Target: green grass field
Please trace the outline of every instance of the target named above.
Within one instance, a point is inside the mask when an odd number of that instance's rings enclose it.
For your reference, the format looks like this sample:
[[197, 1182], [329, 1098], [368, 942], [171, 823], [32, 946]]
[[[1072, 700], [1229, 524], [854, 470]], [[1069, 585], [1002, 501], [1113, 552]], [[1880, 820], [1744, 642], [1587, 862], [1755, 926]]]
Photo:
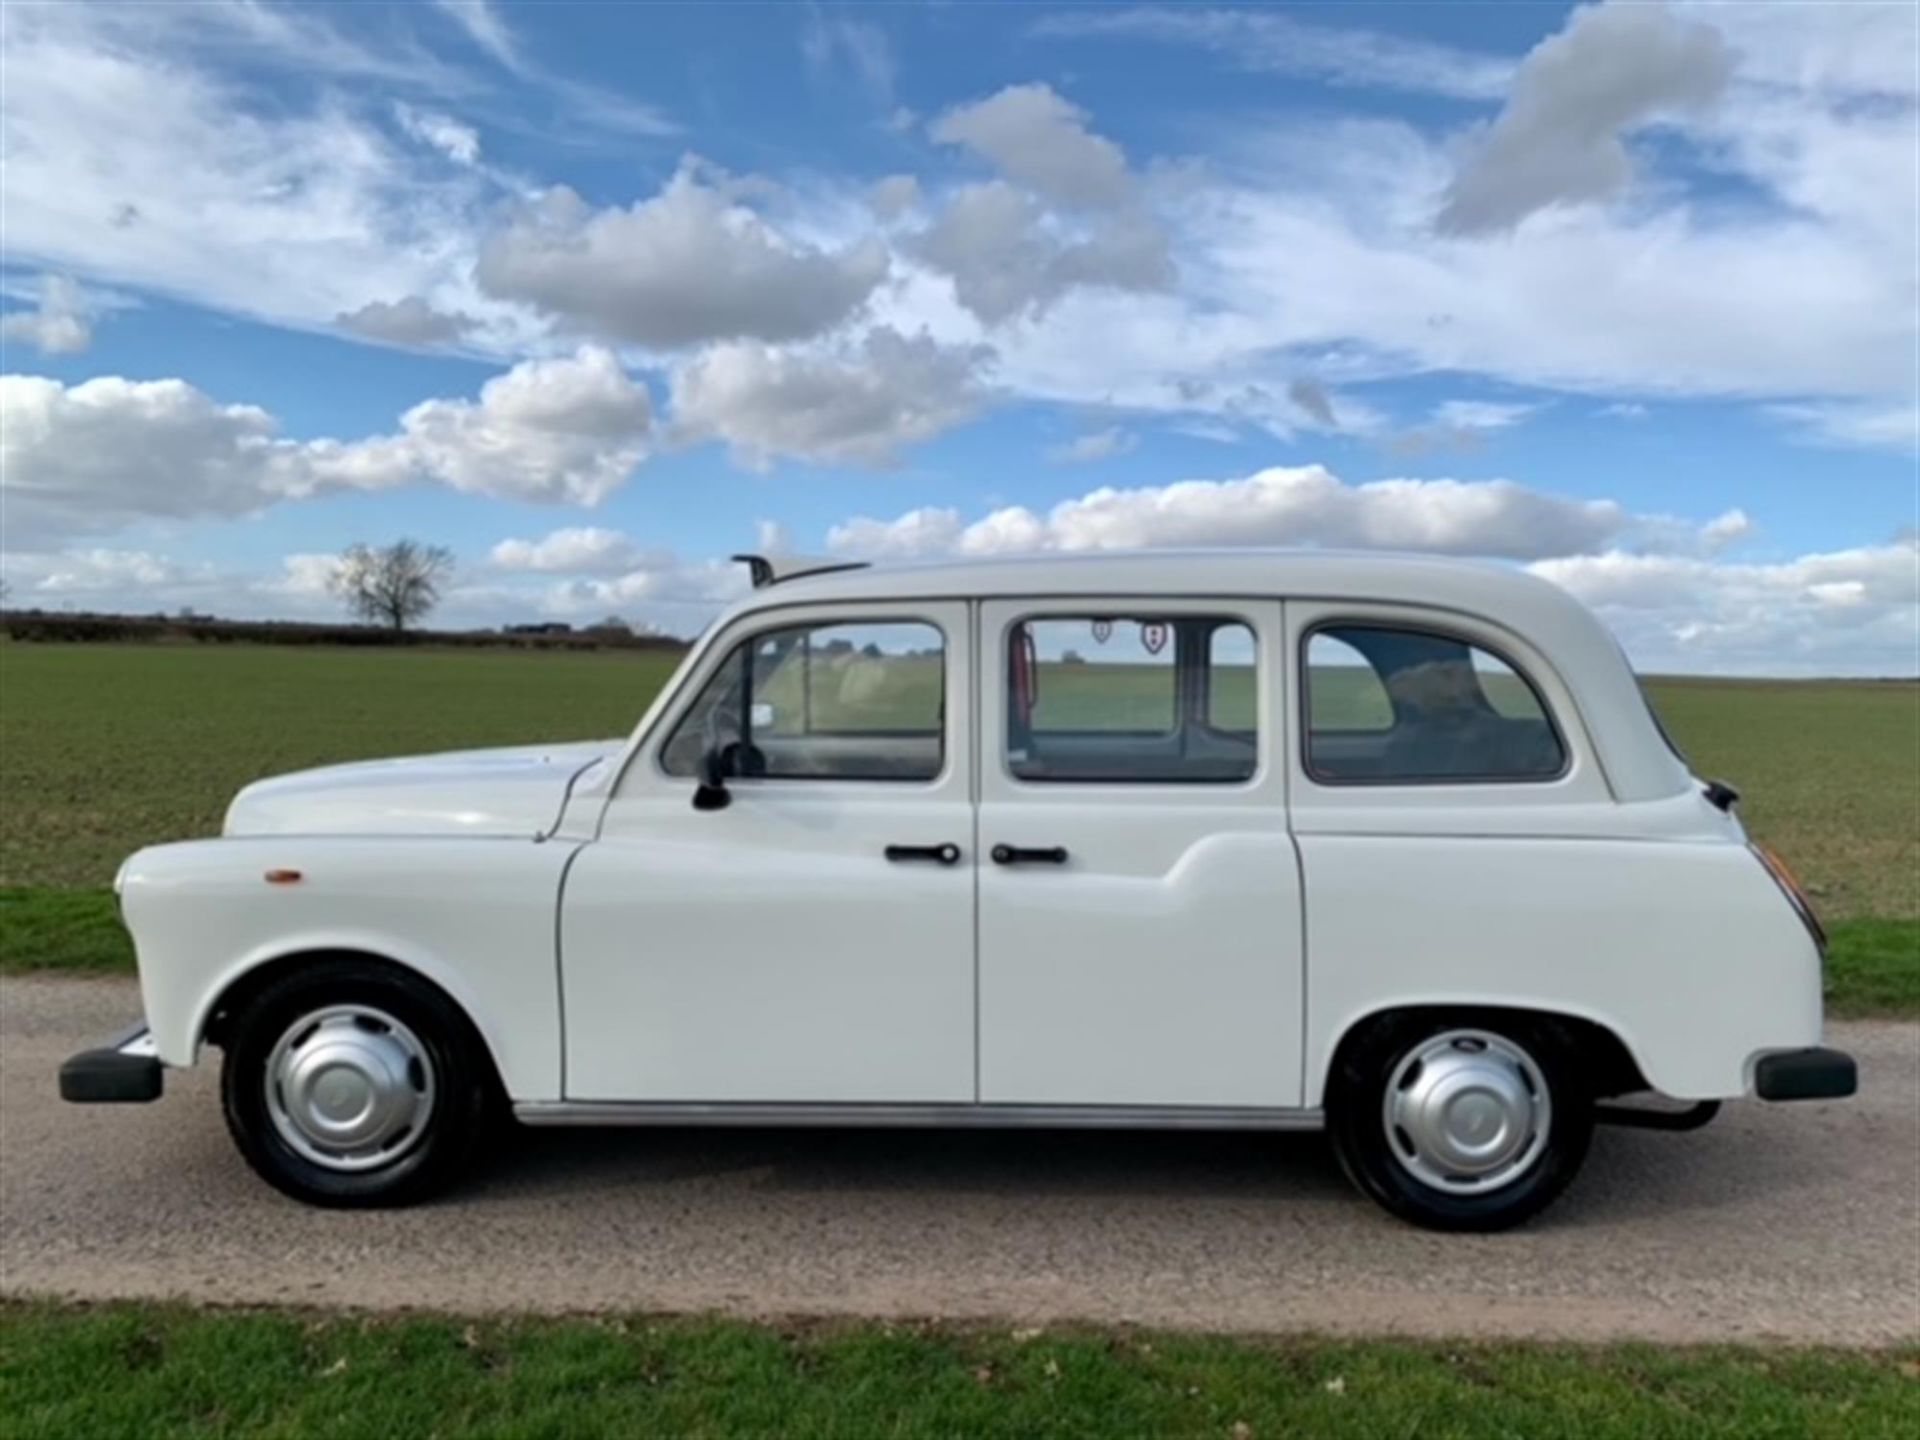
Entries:
[[[146, 843], [214, 833], [233, 790], [260, 776], [341, 760], [451, 748], [624, 735], [672, 669], [673, 659], [654, 655], [346, 650], [243, 646], [117, 646], [0, 645], [0, 967], [120, 968], [128, 955], [103, 890], [123, 856]], [[1842, 1012], [1920, 1011], [1920, 685], [1876, 682], [1768, 682], [1656, 679], [1648, 685], [1659, 712], [1698, 773], [1737, 784], [1749, 828], [1788, 858], [1834, 925], [1833, 1001]], [[1044, 666], [1042, 702], [1064, 703], [1069, 666]]]
[[1239, 1440], [1284, 1436], [1568, 1436], [1652, 1440], [1664, 1436], [1891, 1438], [1920, 1432], [1920, 1362], [1914, 1354], [1636, 1346], [1584, 1347], [1278, 1339], [1253, 1341], [1135, 1332], [1050, 1331], [851, 1324], [792, 1329], [697, 1320], [543, 1320], [379, 1319], [294, 1312], [204, 1312], [140, 1305], [70, 1308], [0, 1305], [0, 1412], [11, 1440], [66, 1440], [75, 1436], [554, 1437], [643, 1436], [919, 1437], [1186, 1436]]

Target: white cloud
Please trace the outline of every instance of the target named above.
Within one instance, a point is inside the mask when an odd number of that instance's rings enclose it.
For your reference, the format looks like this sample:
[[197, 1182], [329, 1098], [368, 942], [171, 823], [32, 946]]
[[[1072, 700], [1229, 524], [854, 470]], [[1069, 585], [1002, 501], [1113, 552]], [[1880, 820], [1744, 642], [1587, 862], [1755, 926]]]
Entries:
[[1543, 560], [1529, 567], [1594, 607], [1615, 629], [1641, 669], [1709, 670], [1770, 674], [1874, 673], [1912, 675], [1920, 666], [1920, 546], [1910, 537], [1889, 544], [1807, 555], [1774, 563], [1731, 563], [1681, 556], [1607, 553]]
[[1904, 0], [1867, 0], [1845, 5], [1772, 3], [1768, 0], [1729, 3], [1725, 0], [1678, 0], [1673, 8], [1682, 17], [1707, 23], [1722, 31], [1739, 55], [1742, 73], [1763, 85], [1803, 89], [1820, 96], [1837, 98], [1886, 97], [1911, 98], [1920, 93], [1920, 27], [1916, 27], [1913, 7]]
[[507, 539], [496, 544], [489, 555], [493, 564], [503, 569], [568, 574], [596, 575], [617, 574], [635, 569], [643, 562], [639, 549], [624, 533], [599, 527], [570, 527], [555, 530], [539, 540]]
[[572, 139], [583, 126], [625, 140], [659, 139], [679, 134], [680, 127], [655, 105], [550, 71], [533, 60], [499, 8], [488, 0], [434, 0], [435, 8], [463, 32], [469, 41], [513, 76], [550, 94]]
[[1231, 426], [1208, 420], [1185, 420], [1170, 424], [1167, 428], [1174, 433], [1216, 444], [1238, 444], [1243, 438], [1240, 432]]
[[655, 197], [624, 208], [592, 210], [566, 187], [557, 187], [483, 246], [476, 271], [481, 287], [496, 297], [531, 303], [568, 330], [671, 350], [715, 339], [795, 340], [819, 335], [851, 317], [887, 274], [885, 246], [871, 239], [832, 253], [793, 241], [735, 199], [705, 182], [690, 162]]
[[616, 489], [645, 455], [651, 423], [650, 397], [605, 350], [587, 346], [573, 357], [526, 362], [484, 384], [478, 399], [432, 399], [408, 409], [395, 433], [356, 440], [280, 438], [276, 418], [258, 406], [220, 403], [178, 378], [143, 382], [108, 375], [69, 387], [51, 378], [0, 375], [0, 507], [10, 544], [40, 537], [110, 530], [140, 520], [240, 516], [280, 501], [333, 490], [384, 488], [415, 481], [434, 481], [459, 490], [530, 501], [594, 504]]
[[361, 39], [349, 29], [335, 25], [323, 10], [249, 0], [231, 0], [227, 3], [186, 6], [155, 4], [11, 7], [41, 12], [22, 18], [7, 16], [8, 31], [84, 35], [123, 52], [219, 61], [341, 82], [363, 82], [439, 95], [464, 94], [478, 89], [473, 77], [424, 48], [406, 26], [386, 26], [376, 38]]
[[36, 302], [33, 309], [12, 311], [0, 316], [0, 346], [9, 341], [23, 342], [47, 354], [69, 354], [84, 351], [92, 340], [91, 309], [87, 295], [73, 278], [46, 273], [40, 277]]
[[268, 582], [268, 587], [290, 596], [310, 599], [335, 596], [335, 583], [342, 569], [342, 557], [334, 554], [302, 553], [284, 556], [282, 574], [277, 580]]
[[1041, 316], [1067, 293], [1082, 286], [1140, 293], [1168, 289], [1175, 279], [1166, 236], [1158, 224], [1135, 212], [1106, 218], [1092, 228], [1063, 224], [1029, 196], [1000, 180], [960, 187], [929, 227], [908, 240], [910, 253], [951, 278], [958, 303], [991, 326], [1024, 314]]
[[1043, 516], [1023, 507], [1007, 507], [966, 526], [951, 510], [919, 509], [890, 522], [863, 517], [833, 528], [828, 540], [837, 550], [881, 554], [1125, 549], [1162, 546], [1295, 545], [1391, 549], [1526, 559], [1591, 551], [1635, 532], [1644, 522], [1615, 502], [1554, 496], [1509, 482], [1395, 479], [1348, 485], [1319, 465], [1270, 468], [1237, 480], [1196, 480], [1124, 490], [1107, 486], [1059, 503]]
[[1184, 45], [1209, 50], [1245, 69], [1321, 80], [1334, 85], [1380, 88], [1469, 100], [1499, 99], [1512, 79], [1513, 63], [1503, 57], [1467, 51], [1402, 35], [1314, 24], [1279, 10], [1228, 10], [1150, 6], [1123, 8], [1088, 6], [1042, 18], [1033, 28], [1034, 34], [1062, 38], [1114, 38]]
[[1132, 451], [1138, 444], [1138, 436], [1117, 426], [1113, 426], [1085, 433], [1068, 442], [1049, 448], [1045, 457], [1056, 463], [1090, 463], [1115, 457]]
[[855, 345], [809, 350], [782, 350], [749, 342], [720, 343], [682, 363], [671, 376], [673, 432], [684, 440], [722, 439], [745, 464], [761, 469], [782, 457], [812, 462], [882, 466], [892, 464], [903, 446], [930, 438], [973, 414], [987, 397], [979, 374], [989, 355], [979, 347], [944, 347], [925, 335], [905, 337], [890, 329], [876, 328]]
[[[1009, 396], [1294, 433], [1319, 429], [1382, 433], [1367, 383], [1435, 370], [1610, 398], [1727, 397], [1808, 408], [1796, 421], [1817, 439], [1911, 449], [1912, 335], [1914, 17], [1910, 6], [1704, 6], [1626, 14], [1581, 11], [1559, 41], [1662, 65], [1596, 67], [1605, 95], [1584, 109], [1569, 89], [1521, 80], [1489, 141], [1539, 120], [1525, 96], [1548, 93], [1548, 129], [1637, 106], [1611, 137], [1654, 122], [1690, 164], [1736, 182], [1685, 193], [1677, 171], [1617, 209], [1549, 207], [1497, 241], [1435, 239], [1432, 216], [1457, 167], [1430, 128], [1329, 115], [1309, 127], [1260, 119], [1207, 130], [1210, 153], [1138, 170], [1085, 112], [1045, 85], [1016, 85], [941, 114], [933, 129], [995, 168], [995, 178], [954, 186], [898, 175], [871, 197], [847, 175], [730, 182], [695, 163], [639, 204], [594, 209], [562, 189], [508, 219], [490, 249], [497, 295], [475, 283], [487, 225], [535, 184], [483, 164], [447, 165], [467, 148], [455, 132], [415, 144], [390, 119], [486, 114], [490, 125], [527, 124], [525, 105], [476, 108], [491, 85], [405, 44], [413, 19], [377, 48], [318, 13], [271, 7], [150, 6], [13, 6], [5, 16], [9, 254], [26, 263], [278, 323], [412, 344], [448, 343], [509, 358], [549, 352], [553, 329], [666, 351], [716, 339], [829, 339], [878, 325], [960, 346], [991, 337]], [[1485, 97], [1506, 62], [1262, 12], [1149, 9], [1072, 12], [1039, 28], [1206, 44], [1254, 65], [1333, 80]], [[1725, 34], [1739, 66], [1711, 109], [1648, 103], [1642, 77], [1684, 78], [1694, 25]], [[554, 114], [575, 114], [497, 6], [465, 6], [454, 19], [521, 84], [554, 90]], [[339, 84], [262, 99], [253, 61], [290, 71], [302, 58]], [[1327, 408], [1301, 403], [1300, 375], [1338, 392]], [[1528, 62], [1536, 78], [1557, 52], [1550, 41]], [[348, 89], [378, 79], [378, 100]]]
[[929, 127], [937, 142], [969, 148], [993, 163], [1006, 177], [1057, 204], [1088, 208], [1110, 208], [1126, 203], [1132, 189], [1125, 158], [1118, 145], [1088, 130], [1085, 113], [1042, 83], [1008, 86], [988, 98], [947, 111]]
[[1314, 423], [1325, 429], [1337, 429], [1339, 424], [1330, 393], [1319, 382], [1305, 378], [1295, 378], [1287, 387], [1287, 398]]
[[1510, 229], [1528, 216], [1546, 207], [1613, 198], [1626, 188], [1633, 170], [1622, 135], [1674, 112], [1706, 108], [1722, 94], [1734, 69], [1732, 53], [1717, 29], [1680, 18], [1663, 5], [1611, 3], [1577, 9], [1560, 32], [1537, 45], [1519, 67], [1507, 105], [1453, 177], [1437, 221], [1443, 233], [1479, 234]]
[[[1439, 371], [1485, 376], [1524, 386], [1636, 397], [1893, 399], [1916, 390], [1910, 270], [1919, 202], [1911, 167], [1876, 172], [1883, 197], [1871, 223], [1850, 211], [1823, 217], [1797, 206], [1744, 207], [1736, 217], [1677, 208], [1650, 214], [1544, 214], [1498, 243], [1434, 242], [1424, 221], [1447, 170], [1439, 151], [1407, 127], [1376, 124], [1307, 138], [1280, 128], [1249, 135], [1244, 170], [1184, 198], [1174, 242], [1186, 295], [1163, 303], [1087, 296], [1056, 314], [1045, 335], [1009, 335], [1000, 345], [1009, 386], [1058, 398], [1225, 412], [1224, 400], [1252, 386], [1281, 389], [1305, 362], [1351, 391], [1362, 382]], [[1189, 403], [1179, 383], [1183, 377], [1205, 402]]]
[[918, 180], [912, 174], [898, 174], [885, 177], [871, 186], [868, 192], [868, 201], [877, 218], [884, 222], [894, 220], [909, 212], [919, 203], [920, 191]]
[[877, 26], [839, 14], [828, 14], [815, 7], [809, 11], [801, 35], [802, 54], [817, 76], [830, 77], [837, 65], [844, 64], [876, 104], [891, 109], [894, 100], [897, 66], [887, 35]]
[[541, 594], [539, 604], [544, 613], [566, 617], [597, 617], [611, 611], [636, 616], [671, 633], [687, 634], [705, 623], [718, 609], [745, 594], [749, 586], [744, 567], [723, 559], [684, 560], [670, 551], [650, 552], [630, 569], [606, 577], [577, 577], [555, 583]]
[[1147, 207], [1119, 146], [1087, 129], [1085, 113], [1042, 84], [1011, 86], [983, 100], [950, 110], [930, 126], [935, 139], [969, 148], [990, 161], [1005, 178], [957, 186], [926, 227], [903, 240], [909, 255], [951, 280], [958, 303], [984, 324], [996, 326], [1022, 315], [1039, 318], [1070, 292], [1081, 289], [1146, 292], [1170, 289], [1176, 279], [1165, 228]]
[[1504, 429], [1516, 425], [1540, 408], [1537, 404], [1481, 401], [1456, 399], [1443, 402], [1434, 408], [1433, 418], [1438, 424], [1457, 430], [1481, 431]]
[[514, 34], [500, 15], [487, 0], [433, 0], [434, 7], [451, 20], [478, 47], [504, 67], [517, 73], [525, 69]]
[[827, 534], [830, 549], [873, 559], [909, 559], [958, 551], [967, 528], [958, 509], [943, 507], [922, 507], [907, 512], [890, 521], [861, 516], [836, 524]]
[[397, 345], [423, 347], [449, 343], [459, 339], [472, 330], [476, 322], [467, 314], [441, 312], [420, 296], [407, 296], [396, 302], [371, 301], [354, 310], [335, 317], [342, 327], [369, 338]]
[[14, 604], [30, 605], [54, 603], [102, 592], [185, 583], [198, 572], [167, 557], [148, 552], [94, 547], [47, 555], [9, 556], [8, 579], [28, 587], [26, 593], [14, 597]]
[[1713, 518], [1700, 528], [1699, 536], [1703, 546], [1709, 553], [1716, 552], [1751, 536], [1756, 527], [1743, 509], [1733, 508]]
[[472, 213], [492, 199], [491, 183], [470, 167], [449, 167], [400, 143], [329, 87], [309, 103], [294, 89], [271, 106], [258, 103], [259, 89], [222, 79], [199, 63], [204, 55], [266, 55], [307, 73], [456, 86], [454, 81], [395, 43], [377, 54], [354, 47], [313, 15], [278, 6], [133, 6], [10, 6], [0, 21], [7, 84], [0, 88], [0, 126], [6, 133], [6, 247], [10, 259], [154, 291], [248, 317], [322, 328], [372, 295], [471, 295]]
[[1798, 426], [1806, 437], [1823, 444], [1852, 448], [1887, 449], [1920, 454], [1920, 405], [1911, 401], [1882, 403], [1845, 401], [1774, 405], [1770, 408], [1771, 413]]
[[308, 492], [313, 484], [294, 447], [276, 438], [276, 420], [259, 406], [222, 405], [179, 379], [141, 382], [104, 376], [70, 387], [40, 376], [0, 375], [0, 494], [9, 544], [45, 532], [105, 530], [141, 517], [233, 516], [252, 512], [275, 500]]
[[413, 139], [438, 151], [457, 164], [470, 165], [477, 163], [480, 155], [480, 143], [477, 130], [441, 112], [420, 109], [403, 102], [396, 102], [394, 108], [395, 117], [402, 130]]
[[186, 562], [148, 550], [85, 547], [59, 551], [10, 551], [0, 556], [0, 567], [13, 591], [7, 603], [14, 608], [135, 614], [176, 613], [183, 610], [226, 617], [325, 620], [339, 617], [339, 606], [327, 583], [339, 563], [337, 556], [309, 554], [285, 556], [280, 571], [263, 574], [225, 571], [210, 562]]
[[573, 357], [526, 361], [483, 384], [478, 400], [431, 399], [406, 411], [396, 435], [342, 445], [320, 440], [302, 447], [315, 474], [359, 486], [394, 484], [417, 478], [436, 480], [458, 490], [529, 501], [596, 505], [620, 486], [646, 453], [653, 415], [647, 389], [630, 377], [610, 351], [585, 345]]

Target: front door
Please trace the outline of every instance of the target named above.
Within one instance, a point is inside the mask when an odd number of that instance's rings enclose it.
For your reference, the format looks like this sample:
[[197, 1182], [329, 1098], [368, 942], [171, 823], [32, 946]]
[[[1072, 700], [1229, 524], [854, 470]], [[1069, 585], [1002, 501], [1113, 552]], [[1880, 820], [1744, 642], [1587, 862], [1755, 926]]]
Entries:
[[1286, 769], [1277, 750], [1286, 684], [1279, 601], [1113, 600], [988, 601], [980, 606], [981, 698], [979, 923], [980, 1100], [989, 1103], [1291, 1107], [1300, 1104], [1303, 979], [1300, 871], [1286, 820]]
[[[599, 839], [579, 852], [565, 883], [560, 917], [567, 1098], [574, 1100], [760, 1102], [962, 1102], [974, 1099], [974, 908], [969, 608], [961, 601], [877, 606], [802, 607], [747, 615], [710, 644], [679, 697], [640, 744], [604, 811]], [[718, 753], [727, 772], [724, 809], [695, 809], [692, 802], [705, 752]]]

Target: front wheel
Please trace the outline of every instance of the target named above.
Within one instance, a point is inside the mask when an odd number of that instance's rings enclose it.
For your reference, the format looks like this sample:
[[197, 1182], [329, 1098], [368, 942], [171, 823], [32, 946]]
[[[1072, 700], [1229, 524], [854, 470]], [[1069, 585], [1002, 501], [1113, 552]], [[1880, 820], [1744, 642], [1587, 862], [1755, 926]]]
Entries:
[[463, 1013], [435, 987], [396, 967], [345, 958], [315, 961], [268, 984], [230, 1017], [222, 1077], [223, 1107], [234, 1142], [253, 1169], [276, 1188], [308, 1203], [333, 1207], [397, 1206], [414, 1202], [443, 1187], [462, 1170], [487, 1117], [490, 1075], [487, 1060]]
[[1579, 1078], [1576, 1046], [1562, 1026], [1528, 1016], [1423, 1015], [1382, 1017], [1343, 1047], [1328, 1089], [1329, 1130], [1342, 1165], [1356, 1185], [1395, 1215], [1431, 1229], [1491, 1232], [1517, 1225], [1544, 1209], [1564, 1190], [1585, 1158], [1593, 1126], [1591, 1095]]

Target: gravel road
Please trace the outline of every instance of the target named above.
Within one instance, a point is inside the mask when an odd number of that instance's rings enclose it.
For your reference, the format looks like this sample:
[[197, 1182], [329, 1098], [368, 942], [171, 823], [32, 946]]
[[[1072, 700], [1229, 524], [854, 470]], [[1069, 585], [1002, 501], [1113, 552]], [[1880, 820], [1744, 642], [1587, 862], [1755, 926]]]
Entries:
[[154, 1106], [70, 1107], [55, 1097], [57, 1063], [139, 1013], [129, 982], [24, 978], [0, 982], [0, 1286], [6, 1293], [494, 1311], [699, 1310], [750, 1316], [855, 1315], [1046, 1322], [1084, 1320], [1240, 1331], [1284, 1330], [1675, 1341], [1745, 1339], [1876, 1344], [1920, 1338], [1920, 1026], [1836, 1023], [1829, 1040], [1860, 1058], [1864, 1093], [1850, 1102], [1774, 1107], [1740, 1102], [1705, 1130], [1683, 1136], [1603, 1128], [1573, 1192], [1529, 1229], [1498, 1237], [1442, 1237], [1398, 1225], [1348, 1188], [1319, 1137], [722, 1130], [524, 1132], [449, 1200], [411, 1211], [350, 1214], [307, 1210], [259, 1184], [231, 1150], [218, 1113], [215, 1065], [169, 1075], [167, 1096]]

